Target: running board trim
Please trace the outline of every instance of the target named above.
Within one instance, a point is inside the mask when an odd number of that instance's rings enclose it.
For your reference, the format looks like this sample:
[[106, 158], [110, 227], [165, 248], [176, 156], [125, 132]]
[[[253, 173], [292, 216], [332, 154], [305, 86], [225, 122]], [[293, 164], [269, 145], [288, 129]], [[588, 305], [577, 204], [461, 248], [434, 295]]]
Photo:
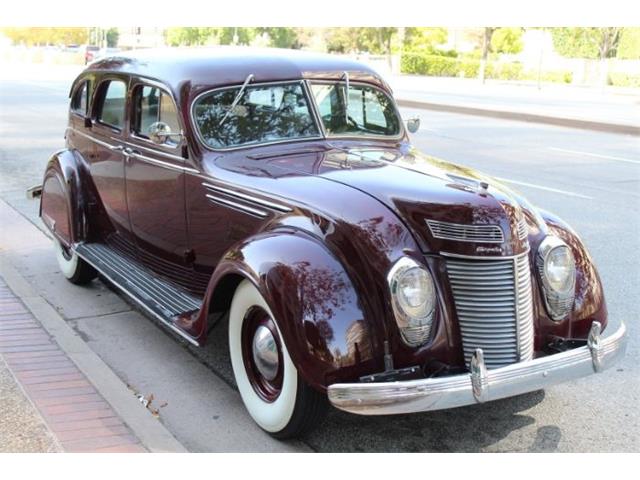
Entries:
[[[145, 301], [143, 297], [144, 292], [140, 292], [140, 288], [128, 288], [124, 282], [135, 285], [115, 269], [110, 267], [107, 262], [95, 256], [95, 252], [91, 248], [95, 247], [112, 250], [115, 255], [121, 256], [105, 245], [99, 244], [80, 244], [75, 246], [74, 250], [78, 256], [88, 263], [94, 268], [111, 283], [124, 293], [147, 312], [160, 321], [162, 325], [166, 327], [193, 345], [198, 346], [202, 346], [199, 342], [171, 322], [170, 317], [161, 313], [162, 310], [167, 314], [171, 313], [169, 310], [156, 302], [156, 308], [154, 308]], [[180, 312], [175, 312], [174, 317], [187, 312], [198, 310], [200, 307]], [[160, 281], [155, 282], [166, 287], [166, 282]], [[195, 307], [196, 300], [191, 297], [189, 303], [193, 302]], [[140, 269], [140, 267], [131, 265], [133, 268]], [[153, 300], [148, 295], [146, 300]], [[147, 286], [147, 288], [152, 289], [153, 285]], [[150, 281], [154, 280], [150, 277]]]

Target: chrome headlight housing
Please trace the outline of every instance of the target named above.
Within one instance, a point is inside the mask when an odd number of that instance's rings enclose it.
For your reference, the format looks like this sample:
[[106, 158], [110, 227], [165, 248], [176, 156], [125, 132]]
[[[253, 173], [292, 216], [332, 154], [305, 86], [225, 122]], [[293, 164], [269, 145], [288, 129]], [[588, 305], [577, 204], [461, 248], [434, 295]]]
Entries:
[[571, 249], [560, 238], [553, 236], [547, 236], [541, 243], [538, 249], [537, 266], [543, 289], [545, 303], [549, 314], [552, 319], [558, 321], [566, 317], [570, 312], [574, 302], [576, 272], [575, 261]]
[[403, 257], [393, 265], [388, 275], [388, 280], [391, 293], [393, 312], [403, 340], [408, 345], [414, 347], [424, 344], [429, 337], [436, 303], [436, 295], [434, 282], [430, 273], [425, 267], [408, 257]]

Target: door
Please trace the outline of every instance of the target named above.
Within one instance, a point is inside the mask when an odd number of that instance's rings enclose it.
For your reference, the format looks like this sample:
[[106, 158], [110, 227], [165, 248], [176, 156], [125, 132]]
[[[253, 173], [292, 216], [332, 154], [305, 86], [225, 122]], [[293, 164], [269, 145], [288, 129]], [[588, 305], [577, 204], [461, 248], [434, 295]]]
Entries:
[[94, 146], [93, 152], [89, 157], [91, 175], [99, 195], [101, 204], [107, 215], [110, 225], [102, 225], [107, 231], [105, 235], [105, 241], [119, 247], [128, 253], [134, 253], [133, 244], [126, 200], [123, 151], [125, 147], [124, 142], [126, 115], [126, 100], [128, 88], [128, 79], [123, 76], [103, 79], [98, 86], [95, 99], [94, 118], [91, 127], [85, 130], [85, 135], [90, 139]]
[[[125, 164], [126, 194], [132, 231], [138, 250], [138, 255], [145, 265], [162, 275], [188, 288], [192, 278], [192, 265], [189, 256], [185, 213], [185, 162], [181, 154], [181, 138], [179, 134], [182, 130], [175, 102], [168, 90], [158, 84], [137, 79], [132, 84], [131, 122], [125, 150]], [[163, 137], [154, 136], [153, 132], [158, 130], [160, 124]]]

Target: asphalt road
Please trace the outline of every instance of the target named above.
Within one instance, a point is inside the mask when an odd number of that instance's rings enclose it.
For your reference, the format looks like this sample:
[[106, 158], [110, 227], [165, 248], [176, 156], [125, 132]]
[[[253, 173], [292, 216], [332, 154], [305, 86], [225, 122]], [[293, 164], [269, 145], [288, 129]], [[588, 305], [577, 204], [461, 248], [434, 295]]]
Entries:
[[[87, 289], [70, 286], [47, 260], [46, 272], [37, 268], [48, 255], [30, 258], [29, 252], [16, 256], [17, 266], [88, 342], [91, 347], [128, 383], [149, 388], [170, 405], [160, 413], [163, 422], [189, 450], [225, 449], [218, 438], [229, 439], [228, 450], [403, 451], [640, 451], [640, 370], [638, 293], [640, 286], [640, 138], [635, 137], [443, 113], [404, 110], [404, 116], [420, 113], [423, 129], [412, 137], [418, 148], [437, 157], [474, 167], [506, 180], [538, 206], [558, 214], [578, 231], [592, 254], [602, 276], [609, 309], [611, 330], [624, 320], [630, 333], [627, 356], [617, 367], [605, 373], [511, 399], [445, 411], [392, 417], [361, 417], [332, 410], [321, 428], [301, 441], [280, 445], [258, 435], [252, 441], [237, 442], [250, 426], [234, 387], [222, 331], [215, 331], [213, 342], [201, 350], [189, 347], [174, 339], [98, 282]], [[66, 122], [68, 71], [61, 68], [50, 73], [0, 74], [0, 197], [37, 225], [37, 203], [24, 200], [24, 189], [39, 182], [49, 155], [64, 144], [62, 136]], [[6, 243], [19, 242], [8, 227], [0, 235], [0, 255]], [[200, 400], [223, 390], [225, 397], [219, 404]], [[208, 384], [217, 386], [215, 392], [205, 390]]]

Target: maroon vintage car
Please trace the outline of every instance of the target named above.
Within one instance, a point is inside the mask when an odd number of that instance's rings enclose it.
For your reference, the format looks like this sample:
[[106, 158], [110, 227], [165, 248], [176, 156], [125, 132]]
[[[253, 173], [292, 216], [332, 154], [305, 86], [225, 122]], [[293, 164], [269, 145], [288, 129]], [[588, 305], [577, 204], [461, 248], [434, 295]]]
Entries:
[[328, 402], [344, 411], [369, 415], [402, 413], [451, 408], [519, 394], [606, 369], [625, 352], [624, 325], [606, 339], [600, 336], [608, 321], [602, 288], [595, 266], [577, 234], [560, 219], [539, 209], [496, 180], [468, 168], [427, 156], [413, 149], [406, 130], [416, 130], [416, 119], [404, 126], [387, 84], [370, 68], [346, 59], [286, 51], [221, 49], [147, 52], [106, 58], [93, 63], [73, 82], [65, 149], [54, 154], [47, 165], [41, 192], [41, 218], [53, 235], [61, 271], [72, 283], [83, 284], [101, 274], [167, 327], [193, 344], [202, 345], [216, 320], [227, 321], [230, 357], [239, 392], [249, 413], [263, 429], [280, 438], [302, 434], [319, 421]]

